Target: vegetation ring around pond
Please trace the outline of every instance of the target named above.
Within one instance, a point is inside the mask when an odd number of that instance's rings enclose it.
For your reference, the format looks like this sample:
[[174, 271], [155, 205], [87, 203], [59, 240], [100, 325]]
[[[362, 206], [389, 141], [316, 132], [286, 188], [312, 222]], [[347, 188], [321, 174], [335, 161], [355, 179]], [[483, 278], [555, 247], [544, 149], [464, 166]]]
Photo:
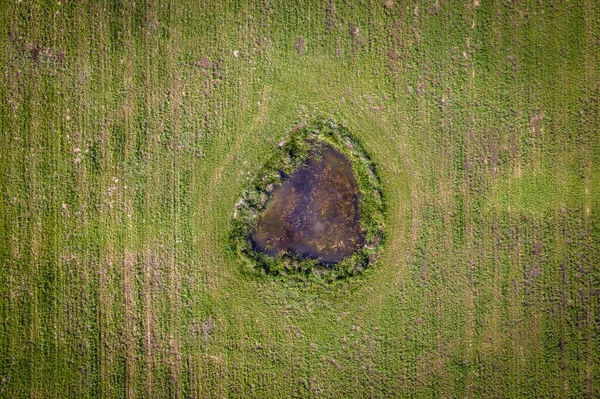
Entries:
[[[376, 166], [357, 139], [344, 127], [329, 119], [320, 119], [308, 124], [298, 124], [279, 145], [275, 153], [250, 180], [234, 207], [229, 241], [230, 249], [250, 273], [262, 275], [286, 276], [318, 276], [331, 281], [359, 274], [375, 264], [381, 253], [385, 235], [384, 227], [385, 199]], [[289, 195], [301, 187], [308, 193], [278, 200], [276, 195]], [[266, 224], [276, 226], [275, 232], [265, 229]], [[319, 201], [318, 208], [313, 201]]]

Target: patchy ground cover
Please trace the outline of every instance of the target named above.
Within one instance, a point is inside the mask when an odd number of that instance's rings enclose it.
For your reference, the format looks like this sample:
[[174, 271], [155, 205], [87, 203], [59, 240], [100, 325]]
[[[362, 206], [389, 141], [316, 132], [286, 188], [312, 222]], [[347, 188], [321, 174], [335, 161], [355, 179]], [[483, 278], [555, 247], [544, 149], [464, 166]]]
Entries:
[[[600, 3], [596, 1], [261, 1], [22, 1], [0, 1], [0, 397], [180, 398], [193, 397], [600, 397], [600, 168]], [[324, 117], [348, 128], [375, 165], [385, 199], [385, 239], [378, 263], [351, 278], [335, 279], [316, 273], [275, 276], [250, 274], [229, 250], [233, 207], [294, 126]]]

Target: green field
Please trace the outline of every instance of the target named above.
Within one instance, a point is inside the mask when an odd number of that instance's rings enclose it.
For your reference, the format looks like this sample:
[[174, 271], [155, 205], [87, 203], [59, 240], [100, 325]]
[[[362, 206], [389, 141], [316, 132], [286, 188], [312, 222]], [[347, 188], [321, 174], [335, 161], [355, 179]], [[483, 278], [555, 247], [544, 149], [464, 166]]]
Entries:
[[[0, 374], [0, 398], [94, 398], [323, 397], [340, 398], [397, 397], [600, 397], [600, 3], [594, 0], [433, 0], [221, 1], [50, 1], [4, 0], [0, 2]], [[244, 188], [295, 125], [326, 117], [346, 127], [361, 143], [377, 167], [386, 203], [386, 239], [380, 261], [361, 275], [330, 283], [310, 278], [250, 275], [227, 247], [232, 215]]]

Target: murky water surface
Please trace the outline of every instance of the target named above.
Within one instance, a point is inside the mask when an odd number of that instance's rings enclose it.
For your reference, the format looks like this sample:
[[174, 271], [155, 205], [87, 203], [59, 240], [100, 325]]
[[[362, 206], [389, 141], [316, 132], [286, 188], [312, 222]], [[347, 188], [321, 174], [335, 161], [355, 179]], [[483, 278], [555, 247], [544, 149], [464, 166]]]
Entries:
[[350, 161], [343, 155], [332, 147], [327, 145], [311, 155], [307, 165], [294, 172], [283, 184], [273, 190], [270, 201], [260, 219], [257, 227], [250, 237], [254, 247], [273, 256], [286, 251], [331, 264], [338, 262], [358, 249], [364, 244], [364, 235], [360, 228], [359, 211], [359, 190], [357, 181], [351, 168]]

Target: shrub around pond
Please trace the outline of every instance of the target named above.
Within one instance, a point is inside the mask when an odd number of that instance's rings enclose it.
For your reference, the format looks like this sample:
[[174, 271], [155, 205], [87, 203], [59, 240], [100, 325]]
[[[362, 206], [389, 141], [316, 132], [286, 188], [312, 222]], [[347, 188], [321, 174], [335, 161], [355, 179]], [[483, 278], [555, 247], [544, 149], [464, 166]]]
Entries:
[[350, 135], [347, 129], [330, 120], [324, 119], [295, 129], [279, 147], [274, 156], [268, 160], [246, 188], [233, 210], [232, 227], [229, 237], [231, 249], [243, 262], [249, 270], [274, 275], [301, 273], [319, 275], [332, 279], [341, 278], [359, 273], [376, 261], [380, 254], [384, 236], [384, 212], [385, 206], [381, 184], [374, 165], [358, 141]]

